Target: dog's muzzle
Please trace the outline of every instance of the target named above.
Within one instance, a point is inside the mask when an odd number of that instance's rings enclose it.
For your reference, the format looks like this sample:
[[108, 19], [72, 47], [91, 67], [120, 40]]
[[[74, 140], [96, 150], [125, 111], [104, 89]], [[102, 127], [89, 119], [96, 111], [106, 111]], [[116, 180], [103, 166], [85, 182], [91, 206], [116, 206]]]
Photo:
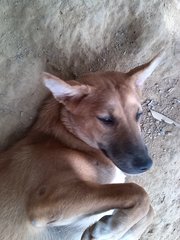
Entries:
[[153, 163], [151, 158], [149, 157], [147, 149], [145, 146], [141, 149], [140, 150], [136, 149], [136, 151], [131, 151], [130, 153], [125, 151], [123, 152], [117, 151], [113, 151], [113, 149], [106, 149], [101, 145], [99, 145], [99, 146], [101, 150], [104, 154], [107, 157], [112, 160], [115, 165], [124, 172], [128, 174], [139, 174], [144, 172], [150, 169]]

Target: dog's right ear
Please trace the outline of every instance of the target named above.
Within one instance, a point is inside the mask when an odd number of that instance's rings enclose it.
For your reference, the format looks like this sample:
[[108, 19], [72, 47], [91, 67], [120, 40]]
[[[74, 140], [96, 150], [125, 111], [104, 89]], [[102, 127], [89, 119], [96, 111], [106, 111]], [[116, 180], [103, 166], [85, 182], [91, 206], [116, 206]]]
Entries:
[[59, 102], [64, 103], [68, 101], [69, 100], [76, 100], [81, 98], [90, 93], [92, 89], [90, 86], [84, 85], [79, 84], [81, 83], [76, 82], [76, 85], [71, 85], [67, 82], [66, 82], [51, 74], [44, 72], [42, 75], [43, 82], [46, 87], [51, 91], [53, 95]]
[[145, 81], [152, 73], [160, 63], [164, 57], [166, 52], [162, 51], [158, 54], [152, 59], [149, 62], [137, 67], [136, 67], [128, 72], [127, 74], [129, 78], [132, 83], [135, 83], [136, 86], [141, 89]]

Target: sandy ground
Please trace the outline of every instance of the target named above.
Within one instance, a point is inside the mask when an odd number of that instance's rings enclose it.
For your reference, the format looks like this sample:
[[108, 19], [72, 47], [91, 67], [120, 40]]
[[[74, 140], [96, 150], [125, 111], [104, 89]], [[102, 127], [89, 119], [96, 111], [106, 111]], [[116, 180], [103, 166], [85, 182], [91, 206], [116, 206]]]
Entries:
[[65, 1], [55, 0], [39, 0], [35, 1], [21, 0], [0, 0], [0, 135], [0, 149], [4, 149], [22, 136], [33, 121], [38, 108], [47, 92], [39, 81], [40, 73], [45, 70], [67, 79], [73, 78], [84, 72], [100, 70], [118, 70], [125, 71], [148, 60], [162, 48], [166, 49], [166, 57], [159, 68], [148, 81], [145, 87], [143, 101], [144, 117], [142, 126], [145, 138], [154, 161], [154, 165], [151, 171], [140, 176], [130, 177], [129, 180], [137, 182], [144, 186], [151, 196], [152, 202], [157, 214], [154, 224], [141, 239], [156, 240], [180, 240], [180, 130], [175, 126], [154, 120], [150, 112], [150, 108], [158, 111], [180, 123], [180, 41], [180, 2], [176, 0], [158, 0], [146, 1], [140, 0], [126, 1], [116, 0], [112, 1], [98, 0], [69, 0]]

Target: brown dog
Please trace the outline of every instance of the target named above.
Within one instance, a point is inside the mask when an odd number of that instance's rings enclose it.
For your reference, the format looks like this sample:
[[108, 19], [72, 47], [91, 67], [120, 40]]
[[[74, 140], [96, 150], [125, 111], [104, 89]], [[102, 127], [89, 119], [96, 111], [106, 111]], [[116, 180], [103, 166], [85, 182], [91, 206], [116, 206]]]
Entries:
[[[34, 125], [26, 137], [13, 146], [7, 151], [0, 154], [0, 240], [87, 240], [94, 239], [98, 240], [105, 239], [138, 239], [152, 220], [153, 214], [147, 193], [138, 185], [131, 183], [121, 184], [124, 180], [123, 174], [119, 169], [130, 174], [142, 173], [150, 168], [152, 163], [141, 137], [139, 122], [142, 111], [138, 93], [144, 81], [152, 72], [160, 61], [161, 57], [157, 56], [151, 61], [126, 73], [114, 72], [107, 72], [91, 73], [83, 76], [77, 81], [71, 81], [65, 82], [54, 76], [47, 73], [43, 74], [44, 84], [49, 88], [53, 95], [44, 104]], [[111, 214], [106, 212], [112, 209]], [[116, 180], [119, 184], [113, 184]]]

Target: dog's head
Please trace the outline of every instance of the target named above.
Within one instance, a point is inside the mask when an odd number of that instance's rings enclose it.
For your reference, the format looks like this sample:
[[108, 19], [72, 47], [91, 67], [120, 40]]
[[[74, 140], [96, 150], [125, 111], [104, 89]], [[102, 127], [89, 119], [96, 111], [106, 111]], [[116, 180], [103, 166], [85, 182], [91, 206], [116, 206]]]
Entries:
[[162, 57], [158, 55], [148, 63], [134, 69], [133, 69], [127, 73], [113, 72], [103, 72], [91, 73], [83, 76], [77, 81], [69, 81], [65, 82], [54, 76], [44, 72], [44, 82], [46, 87], [49, 88], [52, 93], [57, 100], [64, 105], [62, 119], [66, 128], [79, 138], [91, 146], [100, 150], [110, 159], [114, 162], [114, 164], [124, 172], [131, 174], [141, 173], [149, 169], [152, 165], [152, 161], [148, 154], [147, 149], [141, 137], [140, 125], [140, 121], [142, 113], [142, 108], [140, 102], [140, 91], [144, 82], [150, 75], [159, 63], [161, 58]]

